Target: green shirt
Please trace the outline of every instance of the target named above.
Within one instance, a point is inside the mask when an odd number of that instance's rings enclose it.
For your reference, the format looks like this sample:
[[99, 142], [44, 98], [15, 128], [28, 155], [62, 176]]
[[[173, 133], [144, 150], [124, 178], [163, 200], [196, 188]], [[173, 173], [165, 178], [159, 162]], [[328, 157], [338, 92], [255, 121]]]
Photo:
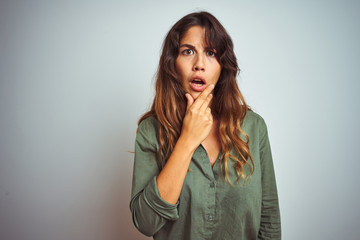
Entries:
[[[244, 240], [267, 239], [281, 239], [280, 217], [277, 192], [272, 157], [266, 124], [261, 116], [249, 110], [241, 126], [250, 138], [249, 145], [255, 168], [253, 174], [246, 183], [241, 179], [239, 185], [236, 181], [238, 177], [233, 167], [234, 161], [228, 160], [229, 177], [233, 185], [225, 181], [220, 159], [221, 153], [212, 168], [205, 148], [201, 145], [194, 151], [177, 205], [170, 204], [161, 198], [156, 183], [156, 178], [160, 171], [156, 162], [156, 153], [159, 146], [156, 135], [158, 123], [155, 117], [150, 117], [142, 121], [138, 128], [135, 144], [135, 157], [133, 175], [132, 195], [130, 205], [134, 224], [139, 231], [148, 236], [152, 236], [156, 240], [200, 240], [204, 239], [225, 240], [239, 239]], [[250, 170], [245, 167], [246, 173]], [[237, 155], [233, 150], [232, 154]]]

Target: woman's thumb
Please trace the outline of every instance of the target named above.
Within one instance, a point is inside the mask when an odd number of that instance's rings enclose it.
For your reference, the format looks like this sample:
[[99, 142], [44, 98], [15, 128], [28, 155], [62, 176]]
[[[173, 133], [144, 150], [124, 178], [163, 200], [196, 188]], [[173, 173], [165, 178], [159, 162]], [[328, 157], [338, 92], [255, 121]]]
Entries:
[[189, 109], [189, 107], [193, 104], [194, 100], [192, 96], [188, 93], [186, 93], [185, 96], [187, 100], [187, 109]]

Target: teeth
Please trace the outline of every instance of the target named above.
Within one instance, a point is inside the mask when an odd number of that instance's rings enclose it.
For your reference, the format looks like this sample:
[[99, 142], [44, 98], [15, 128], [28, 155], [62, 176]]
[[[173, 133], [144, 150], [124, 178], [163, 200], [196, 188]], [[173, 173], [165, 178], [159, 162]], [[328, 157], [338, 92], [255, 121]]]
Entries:
[[199, 86], [200, 87], [204, 85], [205, 84], [202, 80], [198, 79], [194, 79], [193, 78], [192, 83], [194, 86]]
[[196, 79], [195, 78], [192, 82], [195, 84], [204, 84], [202, 80]]

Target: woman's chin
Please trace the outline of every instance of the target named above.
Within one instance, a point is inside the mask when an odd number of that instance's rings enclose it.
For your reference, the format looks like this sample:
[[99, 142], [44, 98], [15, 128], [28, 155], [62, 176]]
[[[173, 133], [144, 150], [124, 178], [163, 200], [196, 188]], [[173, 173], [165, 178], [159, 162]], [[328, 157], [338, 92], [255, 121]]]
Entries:
[[201, 92], [192, 92], [190, 93], [194, 100], [195, 100], [200, 96]]

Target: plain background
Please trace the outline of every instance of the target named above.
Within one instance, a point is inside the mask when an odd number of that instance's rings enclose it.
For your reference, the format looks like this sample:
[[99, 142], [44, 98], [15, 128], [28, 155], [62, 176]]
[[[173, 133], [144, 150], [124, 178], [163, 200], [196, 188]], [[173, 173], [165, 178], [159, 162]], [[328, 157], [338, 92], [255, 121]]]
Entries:
[[358, 137], [360, 133], [359, 82], [360, 78], [360, 1], [354, 1], [186, 1], [106, 1], [0, 0], [0, 240], [83, 240], [148, 239], [139, 233], [133, 225], [129, 208], [132, 176], [134, 141], [138, 118], [149, 108], [153, 97], [153, 85], [163, 39], [172, 25], [183, 16], [193, 11], [206, 10], [214, 14], [222, 23], [232, 37], [241, 71], [238, 82], [248, 104], [265, 119], [268, 126], [277, 178], [282, 221], [283, 239], [299, 240], [308, 239], [359, 239], [360, 233], [359, 186], [360, 150]]

